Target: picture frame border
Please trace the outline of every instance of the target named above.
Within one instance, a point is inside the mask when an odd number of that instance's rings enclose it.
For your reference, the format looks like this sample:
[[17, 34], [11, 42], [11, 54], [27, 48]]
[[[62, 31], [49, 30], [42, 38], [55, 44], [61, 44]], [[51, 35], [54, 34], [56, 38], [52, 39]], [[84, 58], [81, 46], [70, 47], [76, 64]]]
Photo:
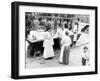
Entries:
[[[20, 79], [35, 78], [39, 78], [48, 77], [52, 77], [67, 76], [82, 75], [97, 74], [98, 72], [98, 60], [97, 62], [98, 58], [98, 33], [97, 35], [98, 31], [97, 32], [98, 28], [98, 7], [96, 6], [87, 6], [75, 5], [59, 4], [55, 4], [43, 3], [23, 2], [19, 2], [15, 1], [17, 2], [12, 2], [11, 5], [11, 78], [16, 79]], [[83, 72], [67, 73], [51, 74], [35, 75], [29, 75], [23, 76], [19, 76], [19, 7], [20, 5], [29, 6], [38, 6], [47, 7], [66, 8], [82, 9], [88, 9], [95, 10], [95, 71]]]

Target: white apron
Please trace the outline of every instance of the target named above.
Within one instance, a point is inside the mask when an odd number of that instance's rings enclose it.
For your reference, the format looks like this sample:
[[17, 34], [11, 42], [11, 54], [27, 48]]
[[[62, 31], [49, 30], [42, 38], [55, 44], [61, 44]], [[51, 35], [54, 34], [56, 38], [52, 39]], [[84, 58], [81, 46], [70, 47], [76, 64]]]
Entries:
[[54, 43], [52, 38], [48, 38], [50, 39], [44, 39], [44, 41], [43, 45], [44, 49], [43, 58], [45, 58], [45, 59], [50, 57], [54, 57], [54, 53], [53, 46]]

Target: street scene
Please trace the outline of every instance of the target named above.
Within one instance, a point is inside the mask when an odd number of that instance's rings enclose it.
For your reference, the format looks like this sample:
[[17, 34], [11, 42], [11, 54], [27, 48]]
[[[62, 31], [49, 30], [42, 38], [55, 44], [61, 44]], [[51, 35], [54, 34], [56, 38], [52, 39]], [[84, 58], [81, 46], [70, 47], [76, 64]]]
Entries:
[[25, 61], [25, 67], [26, 69], [35, 68], [55, 67], [76, 66], [89, 66], [90, 64], [89, 60], [90, 56], [89, 51], [89, 33], [90, 21], [90, 17], [89, 15], [79, 14], [68, 14], [50, 13], [49, 13], [31, 12], [26, 12], [25, 15], [25, 43], [26, 47], [25, 54], [26, 54]]

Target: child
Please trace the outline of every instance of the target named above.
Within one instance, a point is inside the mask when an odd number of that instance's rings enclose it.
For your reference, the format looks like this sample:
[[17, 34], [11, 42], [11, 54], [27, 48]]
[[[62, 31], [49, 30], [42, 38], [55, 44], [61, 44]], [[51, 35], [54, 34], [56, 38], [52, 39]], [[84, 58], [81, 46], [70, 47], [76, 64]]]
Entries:
[[82, 48], [84, 49], [84, 53], [82, 55], [82, 64], [83, 66], [88, 65], [89, 65], [89, 59], [88, 52], [88, 48], [86, 47]]

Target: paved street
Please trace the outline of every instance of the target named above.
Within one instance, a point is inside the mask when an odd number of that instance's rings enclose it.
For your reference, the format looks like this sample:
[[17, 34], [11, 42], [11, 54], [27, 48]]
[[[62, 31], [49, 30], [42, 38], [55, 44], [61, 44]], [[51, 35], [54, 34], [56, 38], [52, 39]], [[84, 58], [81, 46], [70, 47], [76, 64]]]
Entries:
[[58, 67], [71, 66], [82, 66], [81, 59], [81, 55], [83, 51], [83, 47], [86, 46], [90, 45], [88, 44], [87, 44], [73, 48], [71, 48], [70, 52], [70, 56], [69, 60], [70, 58], [69, 65], [64, 65], [59, 63], [58, 58], [59, 58], [60, 50], [56, 50], [55, 53], [55, 57], [52, 59], [44, 60], [43, 58], [39, 57], [35, 58], [27, 59], [26, 68], [36, 68], [49, 67]]

